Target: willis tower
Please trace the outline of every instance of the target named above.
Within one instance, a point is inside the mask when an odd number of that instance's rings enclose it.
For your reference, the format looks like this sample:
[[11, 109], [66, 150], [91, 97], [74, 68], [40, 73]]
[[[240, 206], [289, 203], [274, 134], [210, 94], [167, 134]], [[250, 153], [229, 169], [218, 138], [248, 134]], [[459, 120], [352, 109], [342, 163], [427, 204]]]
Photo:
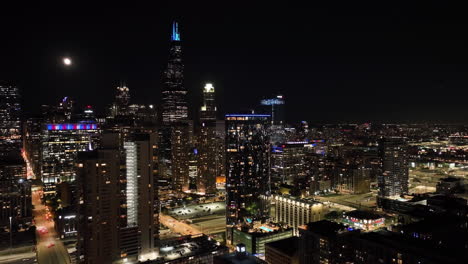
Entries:
[[188, 112], [187, 91], [184, 85], [182, 55], [181, 38], [178, 23], [173, 21], [168, 63], [163, 75], [162, 104], [162, 113], [160, 135], [160, 175], [163, 181], [165, 180], [169, 183], [174, 191], [187, 191], [189, 187], [188, 162], [189, 131]]

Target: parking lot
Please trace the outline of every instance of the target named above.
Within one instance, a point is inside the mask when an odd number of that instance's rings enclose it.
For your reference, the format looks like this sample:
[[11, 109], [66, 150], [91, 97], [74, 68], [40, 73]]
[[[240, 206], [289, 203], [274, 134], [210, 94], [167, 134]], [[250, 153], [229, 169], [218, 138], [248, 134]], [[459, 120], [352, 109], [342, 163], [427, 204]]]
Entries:
[[188, 205], [188, 206], [169, 209], [167, 213], [171, 216], [179, 220], [191, 219], [201, 217], [212, 215], [218, 215], [225, 214], [225, 202], [212, 202], [214, 203], [200, 204]]

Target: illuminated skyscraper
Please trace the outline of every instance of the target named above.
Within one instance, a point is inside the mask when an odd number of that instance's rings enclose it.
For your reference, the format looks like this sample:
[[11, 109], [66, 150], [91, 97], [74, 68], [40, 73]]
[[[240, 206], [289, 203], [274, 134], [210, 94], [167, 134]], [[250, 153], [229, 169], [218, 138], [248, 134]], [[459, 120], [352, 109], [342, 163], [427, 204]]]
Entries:
[[187, 91], [184, 87], [183, 69], [181, 44], [181, 40], [177, 21], [172, 24], [172, 31], [169, 58], [168, 63], [163, 75], [163, 83], [161, 108], [162, 125], [159, 131], [160, 135], [159, 150], [160, 148], [160, 175], [162, 179], [171, 180], [174, 191], [187, 191], [189, 187], [188, 166], [189, 142], [188, 105], [187, 100]]
[[20, 156], [21, 146], [21, 116], [20, 97], [18, 88], [15, 86], [0, 83], [0, 159], [9, 156], [15, 158]]
[[228, 227], [229, 227], [245, 220], [260, 219], [266, 215], [261, 208], [261, 204], [260, 195], [269, 195], [270, 191], [269, 165], [270, 157], [270, 146], [267, 131], [270, 121], [269, 122], [270, 115], [240, 114], [227, 114], [226, 117], [226, 164], [227, 222]]
[[163, 123], [172, 123], [187, 119], [188, 117], [187, 90], [185, 88], [183, 83], [184, 79], [183, 74], [184, 66], [182, 62], [182, 55], [181, 40], [177, 21], [173, 23], [169, 57], [167, 66], [164, 72], [163, 77], [162, 102], [162, 119]]
[[157, 142], [157, 133], [150, 134], [134, 134], [130, 140], [124, 142], [126, 171], [126, 197], [127, 219], [127, 227], [138, 227], [139, 239], [139, 255], [141, 260], [143, 260], [155, 258], [155, 238], [157, 237], [159, 228], [159, 208], [157, 192], [157, 188], [154, 187], [157, 180], [157, 150], [156, 146]]
[[181, 123], [174, 125], [170, 127], [171, 134], [170, 135], [170, 158], [171, 178], [173, 190], [180, 191], [185, 191], [189, 190], [189, 168], [190, 134], [190, 126], [188, 122]]
[[129, 88], [124, 85], [120, 86], [116, 88], [116, 93], [114, 103], [112, 104], [111, 111], [111, 116], [115, 117], [118, 116], [125, 116], [129, 114], [130, 97]]
[[206, 83], [206, 84], [203, 89], [203, 104], [200, 111], [200, 119], [202, 122], [211, 121], [216, 121], [216, 113], [217, 109], [215, 99], [215, 90], [214, 86], [210, 83]]
[[218, 141], [216, 131], [216, 116], [215, 89], [211, 83], [207, 83], [203, 90], [203, 104], [200, 110], [200, 135], [199, 140], [200, 150], [199, 165], [200, 177], [197, 186], [200, 193], [214, 193], [216, 190], [216, 177], [218, 176], [217, 165], [217, 154], [216, 156]]
[[382, 152], [383, 172], [378, 178], [379, 191], [379, 195], [385, 197], [399, 196], [408, 193], [408, 176], [409, 172], [408, 163], [407, 144], [404, 138], [398, 137], [390, 137], [383, 140]]
[[99, 135], [98, 127], [96, 123], [55, 123], [53, 124], [47, 124], [43, 125], [42, 138], [41, 169], [41, 178], [44, 183], [46, 192], [55, 192], [55, 185], [61, 182], [71, 182], [75, 180], [76, 173], [75, 164], [78, 152], [89, 151], [96, 148]]

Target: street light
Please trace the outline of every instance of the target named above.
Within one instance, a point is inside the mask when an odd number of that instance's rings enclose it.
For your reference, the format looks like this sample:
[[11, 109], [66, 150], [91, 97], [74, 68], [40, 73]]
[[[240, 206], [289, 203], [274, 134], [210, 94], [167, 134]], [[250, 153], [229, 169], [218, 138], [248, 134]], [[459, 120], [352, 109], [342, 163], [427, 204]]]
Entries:
[[9, 217], [10, 227], [10, 254], [12, 254], [12, 216]]

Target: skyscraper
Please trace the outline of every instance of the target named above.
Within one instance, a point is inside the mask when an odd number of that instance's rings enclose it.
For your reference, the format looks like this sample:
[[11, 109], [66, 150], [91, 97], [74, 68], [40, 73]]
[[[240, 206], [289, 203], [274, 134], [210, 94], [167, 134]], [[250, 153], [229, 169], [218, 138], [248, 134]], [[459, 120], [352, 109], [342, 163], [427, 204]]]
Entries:
[[155, 238], [158, 234], [159, 224], [159, 207], [157, 193], [157, 188], [154, 187], [157, 180], [157, 159], [153, 158], [156, 156], [157, 133], [149, 134], [134, 134], [130, 140], [124, 142], [126, 170], [126, 197], [127, 219], [127, 227], [137, 226], [139, 233], [139, 258], [143, 260], [155, 258]]
[[120, 161], [118, 148], [109, 148], [96, 150], [89, 152], [81, 152], [77, 160], [78, 177], [78, 213], [79, 217], [77, 253], [81, 263], [110, 263], [120, 259], [121, 253], [119, 249], [119, 227], [118, 223], [120, 202], [117, 198], [119, 193], [120, 187], [119, 175], [120, 173]]
[[214, 193], [216, 190], [216, 177], [221, 175], [217, 175], [217, 157], [216, 153], [217, 148], [216, 121], [216, 115], [215, 92], [214, 86], [210, 83], [207, 83], [203, 89], [203, 104], [200, 110], [200, 132], [199, 141], [200, 149], [199, 168], [200, 174], [198, 187], [198, 191], [202, 193]]
[[206, 83], [206, 84], [203, 89], [203, 104], [200, 111], [200, 120], [203, 122], [212, 121], [216, 121], [216, 113], [217, 109], [215, 99], [215, 89], [212, 83]]
[[21, 116], [20, 97], [18, 88], [16, 86], [0, 83], [0, 158], [4, 158], [7, 156], [15, 158], [20, 156], [21, 146]]
[[96, 123], [56, 123], [43, 125], [42, 138], [41, 171], [41, 177], [45, 187], [45, 192], [55, 192], [55, 184], [62, 182], [71, 182], [75, 180], [76, 170], [75, 165], [77, 153], [83, 151], [89, 151], [96, 148], [99, 132], [98, 127]]
[[227, 222], [228, 227], [248, 219], [261, 219], [266, 214], [261, 209], [261, 202], [260, 195], [269, 195], [270, 190], [269, 187], [270, 182], [269, 175], [270, 149], [269, 139], [267, 132], [270, 115], [242, 114], [229, 114], [225, 116], [226, 120], [226, 164]]
[[181, 40], [177, 21], [173, 22], [169, 57], [166, 69], [163, 75], [162, 104], [162, 119], [163, 123], [171, 123], [188, 119], [187, 91], [185, 88], [183, 83], [184, 79], [183, 74], [184, 66], [182, 62], [182, 55]]
[[126, 85], [121, 85], [116, 88], [115, 100], [111, 107], [111, 115], [112, 117], [121, 116], [125, 116], [129, 114], [130, 96], [129, 89]]
[[187, 191], [189, 187], [188, 167], [189, 141], [188, 107], [187, 98], [187, 91], [183, 84], [183, 69], [181, 44], [181, 40], [177, 21], [172, 24], [172, 31], [169, 58], [166, 69], [163, 75], [163, 83], [161, 109], [161, 116], [162, 125], [159, 131], [160, 167], [160, 177], [171, 181], [173, 190], [180, 191]]
[[382, 155], [383, 173], [378, 177], [379, 193], [380, 196], [385, 197], [399, 196], [408, 193], [408, 178], [409, 170], [408, 165], [407, 144], [404, 138], [398, 137], [388, 137], [383, 140], [382, 145]]

